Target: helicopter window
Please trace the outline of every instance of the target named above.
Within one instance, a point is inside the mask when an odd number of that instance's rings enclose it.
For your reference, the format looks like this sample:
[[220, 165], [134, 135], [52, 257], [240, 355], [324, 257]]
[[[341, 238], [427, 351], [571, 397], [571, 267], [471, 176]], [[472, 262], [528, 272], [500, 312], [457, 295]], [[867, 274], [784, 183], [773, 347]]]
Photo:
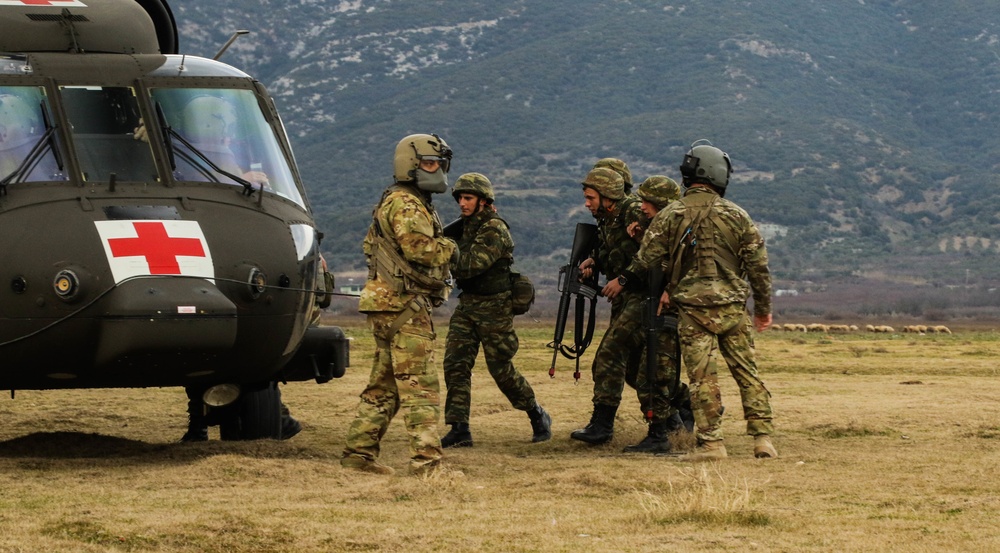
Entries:
[[170, 129], [171, 140], [169, 146], [174, 155], [175, 170], [174, 177], [178, 180], [217, 182], [232, 184], [251, 184], [255, 190], [263, 186], [264, 190], [278, 194], [304, 206], [304, 202], [297, 188], [288, 162], [271, 127], [266, 120], [253, 91], [242, 89], [183, 89], [157, 88], [152, 90], [152, 97]]
[[71, 127], [84, 180], [92, 182], [109, 181], [113, 172], [117, 180], [146, 182], [158, 180], [150, 146], [133, 133], [141, 123], [136, 99], [132, 89], [121, 87], [67, 87], [60, 90]]
[[61, 161], [57, 144], [57, 138], [49, 116], [51, 112], [44, 90], [38, 87], [18, 86], [0, 86], [0, 186], [4, 187], [10, 183], [41, 181], [66, 180], [65, 174], [60, 170]]

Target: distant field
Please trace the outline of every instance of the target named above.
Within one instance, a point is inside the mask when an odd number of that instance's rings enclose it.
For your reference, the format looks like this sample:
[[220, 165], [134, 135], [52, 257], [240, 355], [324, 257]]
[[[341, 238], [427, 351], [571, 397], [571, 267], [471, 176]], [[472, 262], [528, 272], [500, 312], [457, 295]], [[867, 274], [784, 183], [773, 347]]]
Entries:
[[[285, 400], [303, 424], [303, 433], [288, 442], [219, 442], [188, 444], [175, 443], [185, 428], [185, 395], [180, 389], [21, 392], [0, 402], [0, 469], [6, 477], [0, 501], [0, 552], [67, 551], [82, 552], [525, 551], [1000, 551], [1000, 483], [995, 476], [1000, 459], [1000, 334], [987, 328], [950, 335], [763, 333], [757, 341], [762, 375], [774, 398], [779, 460], [753, 460], [731, 377], [723, 377], [728, 461], [688, 466], [666, 457], [623, 455], [620, 450], [646, 433], [633, 392], [627, 389], [612, 444], [593, 448], [567, 438], [590, 419], [590, 349], [579, 385], [572, 384], [572, 362], [559, 358], [556, 379], [549, 379], [551, 325], [543, 322], [523, 326], [518, 364], [555, 420], [553, 441], [531, 445], [527, 416], [512, 410], [483, 369], [475, 372], [472, 426], [476, 447], [446, 452], [447, 472], [423, 479], [405, 475], [407, 452], [401, 417], [394, 422], [383, 443], [383, 460], [400, 471], [387, 478], [344, 471], [337, 461], [367, 375], [373, 346], [359, 319], [349, 319], [353, 365], [343, 379], [326, 384], [293, 383], [283, 386]], [[676, 436], [678, 445], [691, 445], [690, 436]]]

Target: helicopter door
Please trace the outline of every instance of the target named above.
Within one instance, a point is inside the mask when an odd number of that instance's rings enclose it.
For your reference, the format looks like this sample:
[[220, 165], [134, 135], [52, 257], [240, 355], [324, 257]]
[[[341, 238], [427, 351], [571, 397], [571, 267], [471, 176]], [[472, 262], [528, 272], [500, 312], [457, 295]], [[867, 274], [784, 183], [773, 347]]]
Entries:
[[148, 139], [143, 140], [143, 135], [135, 132], [140, 126], [139, 110], [133, 90], [125, 87], [67, 86], [61, 88], [62, 97], [71, 127], [84, 182], [108, 182], [114, 173], [117, 181], [154, 182], [159, 181]]

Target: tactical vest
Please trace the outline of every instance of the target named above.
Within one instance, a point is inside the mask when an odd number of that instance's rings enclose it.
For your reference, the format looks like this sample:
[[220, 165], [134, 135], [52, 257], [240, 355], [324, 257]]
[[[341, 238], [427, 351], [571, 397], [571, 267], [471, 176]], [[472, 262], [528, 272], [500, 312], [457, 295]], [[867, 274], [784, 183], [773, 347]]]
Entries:
[[430, 297], [432, 305], [438, 306], [447, 299], [449, 288], [446, 278], [448, 278], [448, 266], [436, 267], [413, 266], [403, 256], [393, 233], [384, 233], [380, 211], [387, 197], [394, 192], [403, 191], [418, 199], [431, 217], [433, 221], [435, 237], [442, 237], [443, 227], [436, 212], [420, 195], [405, 187], [394, 185], [386, 190], [373, 212], [372, 220], [363, 243], [363, 247], [369, 271], [368, 279], [373, 280], [378, 277], [389, 285], [395, 294], [411, 294]]
[[[498, 259], [484, 272], [470, 278], [456, 280], [456, 284], [464, 292], [475, 295], [493, 295], [511, 290], [511, 278], [512, 252], [506, 252], [506, 254]], [[459, 249], [462, 253], [469, 252], [481, 228], [491, 220], [496, 219], [509, 229], [509, 224], [493, 212], [484, 210], [478, 218], [477, 224], [469, 225], [471, 218], [466, 219], [463, 234], [458, 241]]]
[[[682, 218], [679, 227], [680, 236], [671, 251], [667, 273], [670, 277], [667, 290], [671, 292], [683, 276], [695, 271], [698, 278], [710, 279], [719, 277], [719, 266], [725, 267], [737, 274], [743, 274], [742, 265], [737, 255], [739, 244], [734, 235], [713, 207], [721, 198], [717, 194], [703, 193], [685, 195], [679, 201], [685, 208], [675, 209], [674, 216]], [[723, 238], [720, 244], [716, 239], [716, 229]]]

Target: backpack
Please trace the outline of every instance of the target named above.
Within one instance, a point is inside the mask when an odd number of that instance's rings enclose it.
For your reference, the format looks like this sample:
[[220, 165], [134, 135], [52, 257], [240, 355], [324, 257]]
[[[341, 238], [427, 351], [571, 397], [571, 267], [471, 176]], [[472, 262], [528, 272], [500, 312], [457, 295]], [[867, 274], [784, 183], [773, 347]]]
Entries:
[[517, 272], [511, 271], [510, 276], [513, 306], [513, 315], [519, 315], [527, 313], [530, 309], [535, 299], [535, 291], [533, 283], [527, 276]]

